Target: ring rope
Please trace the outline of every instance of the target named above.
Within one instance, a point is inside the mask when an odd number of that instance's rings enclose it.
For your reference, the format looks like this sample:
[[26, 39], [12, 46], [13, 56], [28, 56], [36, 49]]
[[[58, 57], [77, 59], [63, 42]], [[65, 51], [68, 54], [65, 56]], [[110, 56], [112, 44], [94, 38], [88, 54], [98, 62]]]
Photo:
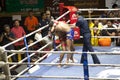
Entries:
[[[13, 52], [18, 53], [23, 52], [20, 54], [27, 52], [32, 53], [36, 52], [34, 53], [47, 53], [58, 54], [62, 53], [69, 54], [73, 53], [74, 54], [80, 54], [84, 53], [91, 54], [97, 54], [95, 53], [102, 55], [100, 54], [106, 55], [104, 54], [111, 55], [120, 55], [120, 51], [115, 52], [117, 51], [113, 52], [115, 51], [111, 52], [85, 52], [71, 51], [34, 51], [30, 50], [28, 51], [24, 51], [10, 50], [6, 50], [6, 52]], [[120, 48], [117, 48], [117, 50], [120, 49]]]
[[[84, 77], [72, 76], [42, 76], [38, 75], [34, 76], [30, 75], [27, 75], [23, 76], [25, 75], [19, 76], [14, 75], [10, 76], [13, 77], [26, 78], [53, 78], [66, 79], [84, 79]], [[120, 78], [99, 78], [93, 77], [89, 77], [89, 79], [93, 80], [91, 79], [96, 80], [119, 80]]]
[[[24, 36], [14, 41], [7, 44], [1, 47], [5, 48], [8, 47], [8, 46], [13, 44], [19, 41], [24, 39]], [[49, 26], [47, 24], [45, 27], [44, 25], [41, 29], [40, 27], [39, 29], [32, 32], [26, 35], [26, 37], [28, 37], [32, 35], [41, 30]]]
[[120, 20], [120, 18], [84, 18], [84, 20]]
[[[52, 43], [50, 42], [38, 50], [41, 50], [48, 46], [48, 45]], [[18, 62], [18, 63], [22, 63], [23, 61], [27, 60], [27, 57], [24, 58], [24, 59]], [[11, 69], [17, 66], [18, 65], [14, 65], [9, 68]], [[30, 57], [36, 54], [37, 53], [33, 53], [29, 55], [31, 56]]]
[[[23, 74], [27, 71], [29, 70], [28, 66], [27, 68], [23, 70], [18, 74], [17, 75], [17, 76], [21, 76]], [[15, 78], [11, 78], [11, 80], [14, 80], [18, 77], [13, 77]]]
[[[120, 38], [120, 36], [91, 36], [91, 38]], [[80, 36], [80, 38], [83, 38], [83, 36]]]
[[[52, 43], [53, 42], [51, 42], [47, 44], [40, 49], [38, 50], [42, 50], [43, 49]], [[14, 65], [9, 68], [11, 69], [13, 68], [18, 65]], [[12, 56], [11, 55], [15, 55], [17, 53], [12, 53], [14, 54], [9, 55], [8, 58]], [[26, 60], [28, 59], [26, 58], [24, 58], [24, 59], [19, 62], [22, 62]], [[22, 48], [20, 51], [22, 51], [24, 49]], [[42, 37], [41, 41], [43, 39]], [[32, 43], [31, 45], [33, 45]], [[68, 22], [69, 22], [69, 21], [68, 20]], [[44, 38], [45, 38], [45, 37], [44, 36]], [[29, 45], [28, 44], [28, 46], [29, 46]], [[34, 53], [33, 52], [33, 54], [34, 54]], [[32, 54], [32, 56], [33, 56], [33, 55]], [[30, 57], [31, 57], [31, 56], [30, 55]]]
[[63, 17], [69, 13], [71, 12], [69, 11], [66, 12], [56, 19], [57, 21], [61, 19]]
[[[48, 25], [44, 26], [41, 28], [32, 32], [33, 32], [26, 35], [26, 37], [28, 37], [31, 36], [32, 34], [34, 34], [40, 30], [44, 29], [44, 28], [48, 27]], [[8, 46], [12, 44], [13, 44], [25, 38], [23, 37], [20, 38], [10, 43], [3, 46], [5, 49]], [[68, 11], [56, 19], [57, 20], [61, 19], [64, 16], [69, 13], [70, 11]], [[119, 9], [103, 9], [103, 10], [119, 10]], [[91, 9], [79, 9], [79, 10], [83, 10], [84, 11], [84, 10], [91, 10]], [[98, 9], [92, 9], [92, 10], [98, 10]], [[100, 10], [100, 9], [99, 10]], [[102, 10], [102, 9], [101, 9]]]
[[101, 9], [93, 8], [90, 8], [86, 9], [78, 9], [78, 11], [90, 11], [88, 10], [93, 11], [116, 11], [120, 10], [120, 8], [116, 9]]
[[[28, 37], [43, 29], [49, 26], [47, 25], [43, 26], [43, 27], [36, 30], [26, 35], [26, 37]], [[25, 38], [23, 37], [20, 38], [14, 41], [3, 46], [1, 46], [5, 48], [23, 39]], [[61, 18], [66, 15], [71, 11], [68, 11], [66, 12], [56, 19], [57, 20], [61, 19]]]
[[[47, 37], [46, 35], [45, 37], [44, 37], [41, 39], [37, 41], [36, 41], [33, 43], [27, 46], [30, 47], [39, 42], [40, 41], [41, 41]], [[13, 53], [13, 54], [8, 55], [8, 59], [9, 58], [16, 54], [17, 53]], [[21, 49], [18, 51], [22, 51], [27, 48], [25, 47]]]
[[[48, 35], [39, 40], [34, 42], [35, 43], [31, 43], [31, 44], [27, 46], [29, 47], [33, 46], [33, 45], [38, 43], [38, 42], [43, 40], [44, 39], [48, 37]], [[10, 55], [7, 57], [9, 58], [16, 54], [17, 53], [14, 53]], [[22, 51], [27, 47], [23, 47], [25, 48], [20, 49], [20, 51]], [[71, 21], [69, 20], [68, 20], [67, 23]]]
[[[29, 63], [31, 65], [47, 65], [58, 66], [59, 64], [63, 65], [72, 66], [83, 66], [83, 64], [77, 63]], [[102, 66], [109, 67], [107, 66], [114, 67], [120, 67], [120, 64], [87, 64], [90, 66]], [[13, 65], [11, 64], [20, 65], [25, 65], [29, 64], [26, 62], [27, 63], [23, 63], [11, 62], [6, 62], [8, 63], [4, 63], [4, 65], [10, 65], [8, 64]], [[0, 64], [1, 64], [1, 63], [0, 62]], [[2, 64], [3, 64], [3, 63], [2, 62]]]
[[[38, 43], [48, 37], [48, 35], [44, 37], [43, 38], [38, 40], [33, 43], [32, 42], [29, 46], [28, 44], [28, 48]], [[21, 51], [25, 49], [27, 48], [25, 47], [21, 49], [19, 50]]]
[[101, 30], [120, 30], [120, 28], [118, 27], [116, 28], [90, 28], [90, 30], [98, 29]]
[[[33, 63], [37, 63], [42, 60], [46, 57], [50, 55], [48, 52], [47, 54], [46, 54], [40, 58], [35, 62]], [[29, 68], [25, 68], [23, 71], [18, 74], [18, 76], [22, 75], [24, 73], [29, 70]], [[12, 79], [10, 80], [15, 80], [17, 78], [15, 77]], [[57, 48], [58, 48], [62, 45], [58, 45]], [[53, 51], [54, 51], [54, 49], [50, 50]], [[33, 67], [33, 65], [30, 66]], [[34, 52], [34, 54], [35, 54], [35, 53]]]

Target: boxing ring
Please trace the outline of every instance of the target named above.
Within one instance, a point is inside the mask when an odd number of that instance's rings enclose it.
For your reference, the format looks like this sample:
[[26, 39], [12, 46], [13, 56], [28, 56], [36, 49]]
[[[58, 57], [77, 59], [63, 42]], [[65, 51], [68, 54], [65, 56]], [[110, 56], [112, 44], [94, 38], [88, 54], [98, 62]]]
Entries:
[[[88, 60], [89, 72], [89, 76], [85, 77], [85, 71], [83, 70], [84, 66], [83, 65], [85, 64], [80, 64], [80, 60], [82, 52], [82, 46], [79, 46], [75, 47], [75, 51], [69, 52], [71, 51], [54, 51], [54, 49], [53, 49], [49, 51], [43, 51], [44, 48], [53, 43], [54, 42], [50, 42], [41, 48], [35, 51], [32, 51], [28, 50], [28, 48], [36, 44], [40, 41], [48, 37], [48, 35], [41, 39], [29, 45], [27, 45], [23, 48], [17, 51], [18, 50], [5, 50], [6, 47], [30, 36], [33, 34], [34, 34], [40, 30], [44, 29], [45, 28], [49, 26], [47, 25], [31, 33], [8, 44], [4, 46], [0, 47], [0, 55], [2, 56], [2, 60], [4, 61], [0, 61], [0, 67], [3, 67], [4, 75], [0, 76], [0, 79], [7, 80], [84, 80], [82, 79], [87, 80], [120, 80], [120, 47], [93, 47], [95, 51], [96, 52], [84, 52], [88, 54], [87, 60]], [[74, 54], [75, 63], [65, 63], [66, 61], [66, 55], [62, 63], [58, 63], [60, 53], [64, 53], [63, 52], [67, 54]], [[16, 54], [24, 54], [26, 53], [30, 53], [23, 59], [18, 62], [9, 62], [8, 59], [9, 58]], [[26, 65], [27, 67], [22, 70], [16, 75], [11, 75], [10, 70], [14, 68], [19, 65]], [[34, 55], [35, 55], [35, 53], [41, 54], [43, 53], [47, 53], [42, 57], [41, 57], [35, 62], [30, 63], [28, 59]], [[90, 54], [97, 54], [98, 57], [101, 63], [102, 64], [93, 64], [92, 59]], [[96, 11], [113, 10], [111, 9], [78, 9], [81, 11], [95, 10]], [[93, 19], [120, 19], [118, 18], [85, 18], [86, 20]], [[55, 20], [58, 20], [60, 19], [69, 13], [71, 12], [69, 10], [62, 15]], [[62, 64], [62, 67], [60, 68], [57, 67], [58, 64]], [[119, 36], [110, 36], [113, 38], [119, 38]], [[104, 37], [102, 36], [91, 36], [94, 37]], [[12, 52], [12, 54], [8, 55], [8, 52]], [[59, 45], [55, 47], [58, 48], [61, 46]], [[28, 62], [24, 62], [24, 61], [28, 60]], [[114, 10], [119, 10], [120, 9], [114, 9]], [[111, 37], [109, 36], [103, 36], [106, 37]], [[70, 20], [66, 21], [69, 22], [70, 22]], [[13, 66], [8, 66], [11, 65]]]
[[[61, 68], [57, 67], [58, 64], [57, 63], [59, 59], [59, 54], [53, 54], [50, 56], [39, 64], [40, 63], [36, 64], [40, 67], [34, 67], [33, 70], [36, 70], [32, 72], [31, 73], [27, 72], [22, 76], [33, 76], [37, 75], [36, 77], [40, 77], [39, 75], [41, 75], [41, 77], [44, 77], [44, 76], [49, 77], [49, 80], [74, 80], [78, 79], [78, 80], [82, 78], [83, 74], [83, 68], [81, 64], [80, 66], [80, 59], [81, 55], [80, 54], [76, 54], [74, 55], [75, 63], [73, 64], [74, 63], [69, 64], [65, 64], [66, 56], [64, 59], [62, 63], [64, 64]], [[100, 60], [102, 64], [102, 66], [97, 64], [95, 65], [91, 65], [93, 64], [92, 60], [91, 55], [88, 55], [88, 60], [90, 65], [91, 64], [89, 68], [90, 77], [92, 78], [93, 76], [96, 80], [98, 78], [102, 79], [111, 78], [111, 80], [113, 80], [115, 78], [120, 78], [120, 68], [118, 67], [117, 66], [120, 66], [120, 61], [119, 63], [120, 57], [119, 59], [120, 55], [117, 54], [115, 55], [110, 56], [112, 55], [98, 55], [98, 57]], [[114, 51], [118, 50], [119, 51], [120, 51], [118, 47], [94, 47], [95, 52], [111, 52], [109, 53], [113, 52], [113, 55], [114, 53]], [[36, 79], [38, 78], [20, 78], [16, 80], [48, 80], [48, 78]], [[75, 47], [76, 51], [74, 52], [82, 52], [82, 48], [81, 46], [79, 47]], [[50, 78], [50, 76], [53, 77], [59, 77], [59, 79]], [[112, 65], [107, 66], [108, 63]], [[112, 67], [114, 66], [117, 65], [115, 66], [117, 67]], [[115, 73], [112, 72], [115, 71]], [[64, 66], [67, 65], [69, 66]], [[37, 68], [37, 70], [35, 69]]]

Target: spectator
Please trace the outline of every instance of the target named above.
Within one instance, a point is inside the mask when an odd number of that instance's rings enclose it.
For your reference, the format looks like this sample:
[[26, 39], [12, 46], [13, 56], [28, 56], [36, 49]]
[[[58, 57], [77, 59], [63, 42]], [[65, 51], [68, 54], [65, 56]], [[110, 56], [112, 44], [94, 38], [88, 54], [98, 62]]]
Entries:
[[[120, 22], [117, 30], [117, 36], [120, 36]], [[116, 41], [116, 45], [119, 46], [120, 46], [120, 38], [117, 38]]]
[[[47, 19], [46, 14], [47, 13], [43, 12], [41, 14], [40, 23], [40, 27], [42, 27], [49, 24], [49, 20]], [[41, 32], [43, 38], [44, 37], [48, 35], [49, 31], [49, 27], [44, 28]], [[47, 37], [43, 40], [45, 40], [45, 43], [49, 43], [50, 41], [49, 37]]]
[[[109, 28], [106, 30], [102, 30], [102, 35], [105, 36], [116, 36], [117, 31], [115, 27], [113, 26], [113, 22], [110, 20], [108, 20], [106, 27], [107, 28]], [[111, 38], [112, 41], [111, 46], [115, 46], [115, 39], [113, 38]], [[113, 29], [109, 29], [110, 28], [114, 28]]]
[[38, 41], [38, 40], [42, 39], [42, 37], [41, 30], [39, 31], [35, 34], [34, 39]]
[[[103, 28], [107, 28], [108, 26], [108, 22], [111, 20], [108, 20], [106, 24], [106, 25], [103, 26]], [[114, 24], [112, 23], [114, 22], [113, 20], [111, 25], [115, 28], [117, 29], [117, 26]]]
[[94, 20], [94, 21], [90, 27], [91, 29], [91, 36], [92, 36], [91, 40], [91, 44], [94, 46], [98, 46], [98, 38], [94, 37], [95, 36], [99, 36], [100, 34], [100, 30], [102, 29], [102, 25], [98, 20]]
[[[39, 41], [38, 40], [42, 39], [41, 31], [39, 31], [35, 34], [35, 38], [34, 36], [35, 40]], [[45, 39], [41, 41], [37, 44], [38, 49], [42, 47], [47, 44], [45, 40], [47, 39]], [[50, 45], [45, 48], [43, 49], [46, 50], [50, 50], [51, 49], [51, 45]], [[44, 55], [45, 54], [41, 54], [39, 55], [40, 57]]]
[[51, 14], [50, 10], [46, 10], [46, 16], [49, 21], [54, 20], [54, 18], [55, 17], [51, 16]]
[[[4, 32], [1, 34], [0, 38], [0, 42], [2, 42], [1, 45], [2, 46], [11, 42], [15, 40], [14, 35], [10, 30], [10, 29], [9, 25], [5, 24], [7, 25], [4, 25]], [[5, 48], [8, 50], [14, 50], [14, 46], [13, 45], [11, 45]]]
[[107, 20], [103, 20], [101, 21], [102, 27], [106, 25], [107, 25]]
[[[42, 39], [42, 36], [41, 31], [38, 31], [35, 35], [34, 39], [38, 41], [38, 40]], [[47, 41], [43, 40], [41, 41], [40, 41], [38, 45], [39, 47], [39, 48], [45, 45], [47, 43], [45, 42]]]
[[[92, 38], [91, 39], [91, 44], [94, 46], [98, 46], [98, 38], [93, 37], [95, 36], [99, 36], [100, 34], [100, 29], [102, 28], [102, 24], [98, 21], [100, 20], [93, 20], [95, 21], [89, 20], [89, 26], [91, 33]], [[89, 18], [91, 18], [91, 15], [92, 11], [88, 11], [89, 15]]]
[[[116, 45], [119, 46], [120, 46], [120, 38], [117, 38], [116, 41]], [[118, 33], [117, 31], [117, 36], [120, 36], [120, 30]]]
[[[25, 34], [26, 36], [26, 34], [22, 26], [20, 26], [19, 20], [15, 20], [14, 22], [14, 26], [11, 30], [11, 31], [15, 36], [16, 39], [18, 39], [24, 36]], [[16, 50], [18, 50], [24, 47], [24, 41], [22, 40], [20, 41], [15, 43], [14, 45]], [[19, 58], [20, 61], [21, 59], [21, 57], [17, 57]], [[24, 57], [23, 55], [22, 57]]]
[[114, 18], [115, 16], [114, 12], [110, 12], [108, 15], [109, 18]]
[[29, 14], [28, 17], [27, 16], [24, 23], [26, 30], [27, 34], [35, 30], [36, 30], [36, 29], [38, 25], [38, 21], [37, 16], [36, 18], [33, 14], [33, 11], [31, 10], [29, 10], [28, 13]]
[[[10, 26], [6, 24], [5, 26], [4, 24], [4, 31], [1, 35], [0, 38], [1, 46], [5, 45], [15, 40], [15, 36], [14, 35], [10, 30]], [[14, 45], [11, 45], [5, 48], [7, 50], [14, 50]], [[14, 62], [18, 61], [17, 60], [15, 56], [12, 56], [12, 61]], [[9, 54], [11, 54], [10, 52]]]
[[[46, 14], [47, 13], [43, 12], [42, 11], [40, 20], [39, 24], [40, 22], [40, 27], [42, 27], [48, 24], [49, 24], [49, 20], [47, 19]], [[42, 37], [46, 37], [44, 36], [48, 35], [49, 27], [45, 28], [44, 28], [41, 33], [42, 33]]]
[[[118, 17], [119, 11], [117, 10], [115, 11], [113, 11], [114, 16], [117, 17]], [[114, 9], [118, 9], [118, 4], [113, 4], [112, 7]]]
[[[107, 18], [108, 16], [108, 11], [104, 11], [104, 13], [100, 15], [100, 18]], [[108, 9], [108, 7], [105, 7], [105, 9]]]

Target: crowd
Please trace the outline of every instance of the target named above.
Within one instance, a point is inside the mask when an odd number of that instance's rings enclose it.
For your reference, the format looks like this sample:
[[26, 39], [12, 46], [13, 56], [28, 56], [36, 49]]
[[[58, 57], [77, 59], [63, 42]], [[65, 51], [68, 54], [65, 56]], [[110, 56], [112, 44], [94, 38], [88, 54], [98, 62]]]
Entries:
[[[120, 36], [119, 33], [120, 35], [120, 20], [115, 19], [113, 20], [103, 20], [105, 19], [101, 20], [95, 19], [97, 20], [90, 20], [89, 22], [89, 26], [91, 30], [91, 35], [94, 36], [110, 36], [112, 38], [105, 37], [107, 38], [103, 37], [105, 38], [99, 37], [92, 37], [91, 40], [91, 44], [94, 46], [118, 46], [120, 45], [120, 41], [119, 38], [113, 38], [112, 36], [119, 36]], [[100, 14], [100, 18], [120, 18], [120, 11], [104, 11], [104, 12], [101, 16]], [[115, 3], [112, 7], [113, 9], [117, 9], [118, 7], [117, 3], [116, 5]], [[90, 19], [91, 17], [92, 11], [88, 11], [89, 15]]]
[[[39, 18], [35, 16], [34, 17], [34, 12], [31, 10], [28, 11], [28, 15], [25, 19], [24, 22], [24, 26], [21, 26], [20, 22], [19, 20], [15, 20], [13, 21], [13, 25], [12, 27], [7, 24], [4, 25], [4, 30], [0, 35], [0, 46], [3, 46], [13, 41], [26, 35], [27, 34], [28, 34], [48, 24], [49, 24], [49, 23], [53, 17], [51, 16], [51, 12], [48, 10], [47, 10], [43, 12], [42, 11]], [[27, 41], [29, 45], [33, 40], [33, 42], [39, 40], [48, 35], [49, 31], [49, 27], [48, 27], [44, 29], [40, 31], [39, 31], [33, 35], [29, 37], [27, 37]], [[24, 41], [25, 40], [21, 40], [21, 41], [15, 43], [7, 47], [6, 46], [6, 50], [19, 50], [23, 48], [24, 46], [25, 48]], [[31, 46], [33, 47], [28, 49], [36, 50], [48, 43], [50, 41], [49, 37], [47, 37], [41, 41], [37, 44], [33, 46]], [[20, 61], [21, 59], [22, 58], [23, 58], [27, 55], [21, 55], [23, 56], [18, 55], [14, 55], [16, 56], [13, 56], [12, 61]], [[50, 46], [48, 47], [46, 47], [48, 48], [44, 50], [50, 50]]]

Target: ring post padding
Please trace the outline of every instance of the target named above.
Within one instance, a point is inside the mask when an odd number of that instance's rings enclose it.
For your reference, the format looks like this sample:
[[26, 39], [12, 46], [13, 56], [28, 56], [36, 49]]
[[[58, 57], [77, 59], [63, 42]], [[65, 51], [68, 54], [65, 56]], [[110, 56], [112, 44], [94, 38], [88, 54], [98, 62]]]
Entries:
[[4, 47], [0, 47], [0, 54], [4, 53], [5, 49]]
[[4, 61], [0, 61], [0, 68], [4, 66], [5, 64], [5, 62]]
[[5, 75], [0, 73], [0, 80], [5, 80], [6, 76]]
[[89, 71], [88, 66], [87, 53], [86, 52], [82, 52], [84, 53], [82, 54], [84, 58], [82, 59], [84, 59], [83, 63], [84, 75], [84, 80], [89, 80]]

